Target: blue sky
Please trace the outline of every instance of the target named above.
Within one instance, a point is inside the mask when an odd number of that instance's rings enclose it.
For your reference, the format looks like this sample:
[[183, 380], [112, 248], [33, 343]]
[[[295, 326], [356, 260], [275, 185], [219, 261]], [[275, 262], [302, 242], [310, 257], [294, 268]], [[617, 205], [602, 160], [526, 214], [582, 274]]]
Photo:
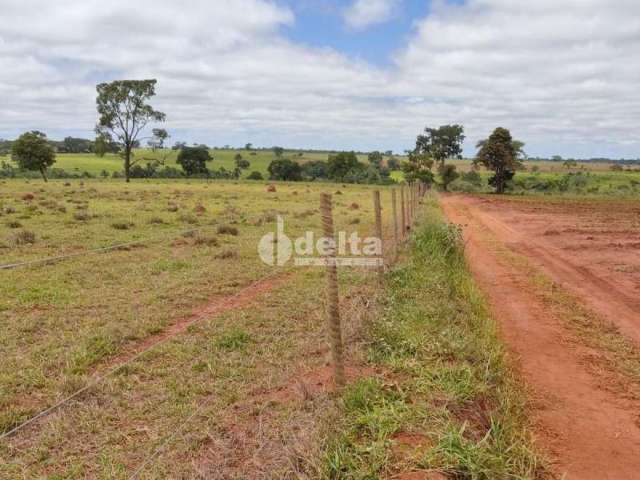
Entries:
[[287, 146], [300, 148], [404, 151], [413, 147], [417, 135], [426, 127], [455, 123], [464, 125], [467, 138], [465, 153], [472, 156], [475, 143], [499, 126], [509, 128], [531, 156], [640, 157], [640, 100], [636, 92], [640, 81], [640, 1], [617, 0], [615, 9], [609, 0], [539, 0], [532, 2], [493, 0], [190, 0], [187, 8], [172, 0], [65, 0], [64, 5], [48, 0], [1, 1], [3, 20], [0, 24], [0, 138], [11, 138], [27, 130], [38, 129], [57, 139], [69, 135], [91, 137], [96, 120], [95, 99], [97, 82], [124, 79], [154, 78], [159, 81], [153, 105], [168, 115], [165, 126], [175, 140], [221, 145]]
[[417, 20], [424, 18], [428, 14], [430, 4], [429, 0], [405, 0], [394, 6], [394, 12], [389, 19], [375, 25], [375, 28], [355, 29], [346, 24], [343, 17], [344, 12], [349, 6], [350, 2], [331, 0], [290, 0], [285, 3], [295, 12], [296, 20], [292, 26], [283, 27], [283, 34], [292, 41], [316, 47], [330, 47], [355, 59], [362, 60], [383, 67], [389, 66], [394, 53], [402, 49], [407, 43]]

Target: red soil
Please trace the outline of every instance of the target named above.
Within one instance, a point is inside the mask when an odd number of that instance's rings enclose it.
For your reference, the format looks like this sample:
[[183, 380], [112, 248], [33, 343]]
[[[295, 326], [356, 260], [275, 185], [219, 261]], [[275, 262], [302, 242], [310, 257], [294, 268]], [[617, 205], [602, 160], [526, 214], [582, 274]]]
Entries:
[[529, 263], [559, 284], [600, 317], [611, 322], [630, 338], [640, 342], [640, 304], [636, 298], [640, 285], [640, 251], [638, 247], [638, 209], [630, 203], [557, 203], [534, 201], [487, 199], [459, 196], [447, 196], [442, 199], [445, 212], [451, 221], [464, 226], [468, 258], [477, 281], [489, 300], [507, 344], [517, 358], [521, 373], [532, 394], [534, 423], [539, 441], [549, 451], [555, 462], [553, 469], [559, 478], [587, 480], [616, 480], [640, 478], [640, 400], [619, 394], [609, 387], [607, 375], [592, 368], [584, 360], [595, 352], [580, 343], [536, 293], [527, 272], [500, 256], [498, 250], [505, 247], [525, 256]]

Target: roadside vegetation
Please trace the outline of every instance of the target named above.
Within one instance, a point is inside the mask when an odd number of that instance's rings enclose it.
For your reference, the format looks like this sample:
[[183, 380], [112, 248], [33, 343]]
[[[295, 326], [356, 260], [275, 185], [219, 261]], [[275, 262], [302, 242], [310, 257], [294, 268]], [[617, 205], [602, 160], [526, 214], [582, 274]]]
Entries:
[[514, 378], [492, 320], [466, 266], [460, 232], [456, 226], [445, 224], [433, 198], [424, 213], [424, 221], [416, 233], [406, 258], [389, 275], [387, 296], [382, 300], [381, 313], [370, 325], [367, 354], [371, 366], [387, 372], [384, 379], [363, 379], [351, 385], [342, 397], [341, 419], [325, 449], [326, 476], [330, 478], [399, 478], [412, 472], [429, 476], [411, 478], [510, 479], [541, 478], [544, 471], [543, 461], [536, 455], [528, 428], [524, 395]]

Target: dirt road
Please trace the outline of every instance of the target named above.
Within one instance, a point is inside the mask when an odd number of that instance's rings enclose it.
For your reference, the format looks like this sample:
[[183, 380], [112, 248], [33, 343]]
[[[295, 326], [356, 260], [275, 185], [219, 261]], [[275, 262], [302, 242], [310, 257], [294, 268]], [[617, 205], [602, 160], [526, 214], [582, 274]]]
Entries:
[[[475, 276], [490, 302], [504, 339], [515, 356], [525, 382], [531, 392], [537, 437], [554, 461], [553, 469], [559, 478], [587, 480], [623, 480], [640, 478], [640, 399], [620, 393], [608, 386], [609, 376], [590, 367], [584, 360], [595, 353], [578, 339], [536, 292], [531, 277], [531, 266], [556, 282], [601, 318], [618, 326], [621, 333], [640, 343], [640, 304], [636, 298], [640, 287], [640, 240], [636, 229], [638, 215], [631, 204], [616, 207], [604, 203], [599, 209], [582, 203], [564, 204], [544, 201], [510, 200], [476, 197], [448, 196], [441, 199], [449, 220], [464, 226], [468, 257]], [[526, 268], [504, 255], [505, 251], [523, 256], [528, 264]]]

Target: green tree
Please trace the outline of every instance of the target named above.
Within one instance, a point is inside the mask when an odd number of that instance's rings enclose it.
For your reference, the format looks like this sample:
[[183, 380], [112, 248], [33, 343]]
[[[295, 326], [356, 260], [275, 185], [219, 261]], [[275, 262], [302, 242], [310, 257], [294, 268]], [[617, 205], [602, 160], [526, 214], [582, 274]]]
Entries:
[[443, 190], [446, 192], [448, 189], [449, 184], [456, 180], [459, 176], [455, 165], [449, 164], [444, 164], [439, 167], [439, 173], [441, 178]]
[[483, 165], [485, 168], [494, 172], [494, 176], [489, 180], [489, 184], [495, 187], [496, 193], [501, 194], [505, 191], [507, 182], [513, 178], [516, 171], [522, 167], [522, 160], [525, 156], [524, 151], [524, 143], [513, 139], [508, 129], [497, 127], [488, 139], [478, 142], [477, 146], [478, 152], [474, 163]]
[[419, 181], [429, 185], [433, 183], [434, 177], [433, 173], [431, 170], [433, 166], [434, 162], [433, 158], [424, 153], [418, 153], [414, 152], [409, 152], [407, 161], [403, 162], [402, 167], [401, 167], [406, 181], [410, 183], [417, 181]]
[[563, 162], [563, 164], [564, 168], [569, 169], [577, 167], [578, 165], [577, 161], [573, 159], [568, 159]]
[[97, 134], [105, 134], [112, 138], [116, 138], [123, 146], [123, 151], [125, 178], [129, 183], [131, 166], [135, 163], [132, 159], [132, 152], [134, 147], [139, 141], [139, 135], [150, 122], [163, 122], [167, 115], [154, 109], [148, 102], [155, 94], [156, 79], [149, 80], [126, 80], [97, 84], [97, 97], [96, 101], [99, 118], [96, 128]]
[[44, 133], [37, 131], [31, 131], [23, 134], [16, 140], [12, 144], [12, 159], [23, 169], [40, 172], [45, 182], [47, 183], [46, 170], [55, 163], [55, 150], [48, 141]]
[[253, 145], [252, 143], [248, 143], [245, 145], [245, 149], [248, 151], [251, 151], [253, 149]]
[[313, 180], [328, 179], [328, 166], [327, 162], [319, 160], [312, 160], [314, 161], [309, 161], [302, 164], [303, 174], [305, 179]]
[[401, 165], [397, 158], [396, 158], [392, 156], [387, 160], [387, 165], [390, 170], [397, 170], [401, 168]]
[[243, 170], [250, 168], [251, 164], [249, 160], [244, 159], [240, 153], [237, 153], [234, 158], [236, 169]]
[[284, 153], [284, 148], [276, 146], [274, 146], [273, 149], [273, 151], [276, 157], [281, 158]]
[[444, 125], [437, 128], [433, 128], [425, 127], [424, 134], [417, 136], [415, 151], [417, 154], [426, 155], [442, 165], [446, 159], [453, 158], [461, 158], [462, 154], [462, 145], [465, 139], [464, 130], [463, 126], [455, 124], [453, 125]]
[[278, 159], [271, 162], [268, 167], [268, 171], [270, 175], [270, 180], [294, 181], [298, 181], [302, 180], [302, 166], [296, 162], [289, 159]]
[[354, 171], [362, 169], [362, 165], [354, 152], [341, 152], [337, 154], [330, 156], [327, 165], [327, 173], [329, 178], [336, 181], [343, 181], [348, 174]]
[[368, 160], [371, 166], [378, 170], [382, 168], [383, 159], [383, 155], [379, 152], [375, 151], [368, 154]]
[[209, 175], [209, 171], [207, 167], [207, 163], [213, 160], [208, 150], [209, 149], [198, 147], [188, 147], [184, 146], [180, 151], [176, 162], [181, 166], [187, 176], [198, 175]]

